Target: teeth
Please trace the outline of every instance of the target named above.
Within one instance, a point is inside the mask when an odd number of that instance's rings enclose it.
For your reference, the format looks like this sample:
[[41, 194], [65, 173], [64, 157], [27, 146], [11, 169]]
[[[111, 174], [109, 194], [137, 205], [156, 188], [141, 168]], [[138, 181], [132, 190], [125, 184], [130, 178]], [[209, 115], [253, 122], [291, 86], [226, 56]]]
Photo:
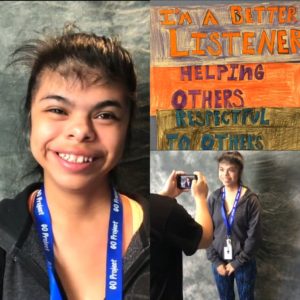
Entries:
[[68, 161], [71, 162], [75, 162], [76, 160], [76, 156], [72, 154], [70, 155], [69, 156]]
[[59, 157], [69, 162], [76, 163], [83, 163], [92, 162], [93, 160], [93, 158], [91, 157], [79, 156], [73, 155], [75, 154], [58, 153]]
[[78, 156], [76, 162], [79, 163], [83, 163], [84, 161], [84, 157], [83, 156], [79, 156], [79, 158]]

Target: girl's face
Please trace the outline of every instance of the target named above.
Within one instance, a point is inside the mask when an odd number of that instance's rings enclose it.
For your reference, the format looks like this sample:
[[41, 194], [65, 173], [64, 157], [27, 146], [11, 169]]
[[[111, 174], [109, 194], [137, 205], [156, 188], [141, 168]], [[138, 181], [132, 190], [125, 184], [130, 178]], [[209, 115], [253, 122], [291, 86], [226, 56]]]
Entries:
[[123, 91], [119, 88], [107, 85], [83, 87], [79, 81], [65, 79], [56, 72], [46, 71], [41, 76], [39, 86], [32, 100], [31, 111], [31, 128], [30, 143], [32, 154], [43, 169], [45, 181], [63, 188], [74, 190], [97, 188], [108, 181], [108, 173], [114, 168], [121, 158], [126, 138], [129, 119], [129, 110], [126, 104]]
[[219, 178], [225, 187], [234, 187], [238, 186], [239, 182], [240, 172], [239, 168], [236, 164], [232, 164], [228, 162], [224, 161], [221, 161], [219, 164]]

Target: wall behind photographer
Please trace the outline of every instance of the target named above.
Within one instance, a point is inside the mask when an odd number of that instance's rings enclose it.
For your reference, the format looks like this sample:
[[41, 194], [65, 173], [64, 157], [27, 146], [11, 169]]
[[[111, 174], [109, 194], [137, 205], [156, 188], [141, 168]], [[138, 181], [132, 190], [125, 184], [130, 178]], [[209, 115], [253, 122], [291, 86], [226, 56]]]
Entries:
[[1, 46], [0, 69], [0, 164], [1, 171], [0, 178], [0, 199], [12, 196], [25, 185], [24, 181], [31, 181], [30, 176], [24, 177], [30, 170], [30, 162], [28, 152], [22, 136], [22, 127], [19, 114], [22, 107], [27, 85], [28, 75], [24, 69], [6, 68], [10, 53], [25, 40], [38, 38], [45, 32], [61, 31], [65, 23], [75, 23], [82, 31], [91, 32], [101, 35], [116, 36], [121, 40], [123, 46], [129, 50], [133, 56], [138, 76], [138, 103], [137, 120], [134, 125], [133, 140], [131, 147], [131, 153], [124, 160], [120, 173], [130, 172], [132, 176], [125, 181], [130, 190], [147, 196], [149, 181], [149, 128], [148, 121], [149, 99], [149, 2], [132, 1], [3, 1], [0, 5], [0, 34]]
[[[299, 280], [300, 276], [300, 188], [299, 184], [300, 172], [300, 151], [241, 151], [245, 161], [243, 183], [248, 186], [259, 195], [263, 211], [263, 242], [257, 258], [258, 274], [256, 285], [256, 300], [270, 299], [274, 300], [285, 299], [298, 299], [300, 294]], [[197, 170], [203, 172], [207, 179], [210, 193], [222, 185], [218, 179], [217, 157], [222, 152], [214, 151], [174, 151], [156, 152], [152, 151], [150, 159], [151, 166], [150, 171], [151, 192], [159, 192], [172, 170], [182, 170], [189, 174]], [[205, 250], [199, 250], [196, 254], [190, 257], [184, 257], [184, 299], [195, 300], [219, 299], [211, 270], [211, 264], [207, 259]], [[177, 197], [178, 202], [184, 206], [193, 217], [194, 215], [194, 202], [189, 191]]]

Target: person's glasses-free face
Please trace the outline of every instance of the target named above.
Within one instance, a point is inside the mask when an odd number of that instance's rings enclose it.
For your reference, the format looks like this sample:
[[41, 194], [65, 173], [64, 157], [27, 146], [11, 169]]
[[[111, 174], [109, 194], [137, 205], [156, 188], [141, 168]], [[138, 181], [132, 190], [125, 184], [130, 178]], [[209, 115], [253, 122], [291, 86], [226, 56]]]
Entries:
[[219, 163], [219, 178], [222, 183], [224, 186], [233, 187], [237, 186], [239, 183], [239, 169], [237, 165], [229, 163], [225, 161]]
[[61, 187], [73, 190], [78, 190], [96, 188], [105, 180], [107, 184], [108, 173], [114, 168], [121, 158], [126, 140], [129, 118], [129, 111], [124, 96], [124, 91], [116, 86], [98, 85], [83, 87], [79, 80], [65, 79], [57, 72], [46, 71], [41, 77], [37, 90], [33, 96], [31, 110], [31, 124], [30, 143], [32, 154], [44, 171], [44, 180]]

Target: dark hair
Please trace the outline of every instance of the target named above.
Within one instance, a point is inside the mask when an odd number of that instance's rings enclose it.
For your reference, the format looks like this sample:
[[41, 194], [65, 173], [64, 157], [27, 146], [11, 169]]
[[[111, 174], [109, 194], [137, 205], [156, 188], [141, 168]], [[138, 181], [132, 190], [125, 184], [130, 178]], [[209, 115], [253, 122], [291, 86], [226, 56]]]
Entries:
[[136, 92], [137, 84], [136, 75], [132, 58], [129, 52], [121, 46], [121, 43], [117, 39], [104, 36], [99, 36], [93, 33], [75, 32], [76, 25], [66, 25], [62, 34], [46, 36], [42, 39], [37, 39], [29, 40], [15, 50], [12, 54], [12, 62], [8, 65], [21, 64], [30, 68], [30, 76], [27, 87], [27, 91], [24, 105], [25, 121], [24, 128], [27, 136], [30, 131], [31, 123], [30, 111], [33, 97], [40, 84], [40, 80], [44, 72], [48, 70], [57, 72], [64, 77], [79, 80], [82, 85], [86, 86], [115, 83], [120, 85], [124, 88], [126, 100], [128, 104], [130, 116], [125, 147], [127, 149], [131, 139], [131, 129], [132, 121], [136, 105]]
[[235, 164], [239, 169], [239, 174], [238, 183], [241, 184], [242, 182], [242, 180], [241, 179], [244, 166], [244, 161], [243, 157], [240, 152], [236, 151], [226, 151], [228, 152], [223, 152], [217, 159], [218, 163], [224, 162], [224, 161], [229, 163], [231, 164]]

